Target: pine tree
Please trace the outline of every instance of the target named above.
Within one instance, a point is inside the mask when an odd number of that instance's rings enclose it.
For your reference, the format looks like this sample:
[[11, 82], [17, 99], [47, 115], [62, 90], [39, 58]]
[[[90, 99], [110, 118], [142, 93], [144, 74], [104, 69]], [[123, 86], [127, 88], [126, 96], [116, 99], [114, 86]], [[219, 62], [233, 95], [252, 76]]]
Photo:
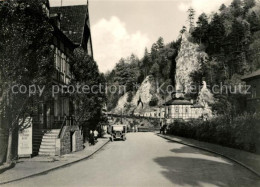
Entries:
[[190, 33], [191, 33], [195, 25], [194, 23], [195, 17], [195, 11], [191, 6], [188, 10], [188, 18], [190, 29]]
[[220, 7], [219, 11], [223, 11], [227, 8], [225, 4], [222, 4]]
[[157, 39], [157, 45], [159, 49], [165, 48], [164, 47], [164, 39], [162, 37], [159, 37], [158, 41]]

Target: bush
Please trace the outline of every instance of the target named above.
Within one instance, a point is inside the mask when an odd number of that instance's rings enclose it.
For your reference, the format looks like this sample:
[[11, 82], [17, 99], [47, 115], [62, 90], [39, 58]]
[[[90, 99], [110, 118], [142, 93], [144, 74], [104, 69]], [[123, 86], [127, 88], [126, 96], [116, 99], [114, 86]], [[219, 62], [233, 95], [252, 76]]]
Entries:
[[219, 116], [207, 121], [197, 120], [188, 121], [188, 122], [177, 120], [169, 126], [168, 134], [190, 138], [196, 139], [202, 141], [218, 144], [251, 152], [258, 152], [257, 147], [260, 147], [259, 141], [260, 129], [260, 114], [249, 114], [245, 114], [234, 117], [232, 121], [229, 116], [224, 116], [226, 115]]
[[158, 98], [155, 96], [154, 95], [149, 103], [149, 106], [154, 107], [152, 106], [157, 106], [158, 102]]

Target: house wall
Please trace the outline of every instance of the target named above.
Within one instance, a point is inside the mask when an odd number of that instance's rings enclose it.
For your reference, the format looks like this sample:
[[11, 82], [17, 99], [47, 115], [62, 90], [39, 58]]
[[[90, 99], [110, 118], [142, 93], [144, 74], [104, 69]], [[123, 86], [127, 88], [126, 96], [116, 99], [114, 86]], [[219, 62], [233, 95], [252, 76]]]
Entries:
[[250, 92], [247, 96], [247, 111], [251, 112], [255, 112], [260, 111], [260, 77], [256, 78], [252, 78], [251, 80], [247, 80], [246, 82], [248, 86], [249, 84], [251, 88], [250, 88], [249, 92]]
[[[60, 139], [57, 140], [60, 142], [56, 143], [56, 154], [58, 155], [62, 155], [66, 154], [71, 153], [72, 149], [71, 144], [75, 145], [74, 149], [72, 150], [76, 151], [80, 151], [83, 150], [83, 136], [81, 132], [81, 131], [78, 126], [66, 126], [62, 129], [62, 133]], [[71, 141], [75, 140], [75, 142], [73, 144]], [[75, 137], [70, 137], [73, 136]]]
[[173, 119], [185, 119], [183, 120], [190, 119], [195, 119], [199, 118], [202, 114], [202, 108], [193, 108], [192, 105], [170, 105], [172, 106], [167, 106], [167, 111], [166, 111], [168, 118]]

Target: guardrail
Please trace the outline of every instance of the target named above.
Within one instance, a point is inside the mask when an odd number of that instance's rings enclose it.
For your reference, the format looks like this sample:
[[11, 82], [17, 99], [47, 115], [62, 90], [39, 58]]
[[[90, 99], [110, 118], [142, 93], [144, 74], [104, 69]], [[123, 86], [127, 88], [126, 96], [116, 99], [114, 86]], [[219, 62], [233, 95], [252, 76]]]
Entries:
[[154, 120], [158, 120], [161, 118], [153, 117], [140, 116], [132, 115], [126, 115], [112, 114], [107, 114], [108, 116], [120, 118], [122, 117], [123, 118], [130, 118], [143, 119]]

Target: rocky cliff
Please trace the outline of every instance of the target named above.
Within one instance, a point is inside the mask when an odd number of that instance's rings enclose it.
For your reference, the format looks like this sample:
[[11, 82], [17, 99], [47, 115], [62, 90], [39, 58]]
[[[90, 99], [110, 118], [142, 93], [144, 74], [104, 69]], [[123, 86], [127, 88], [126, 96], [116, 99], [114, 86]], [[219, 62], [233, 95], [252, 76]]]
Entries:
[[[207, 56], [207, 54], [203, 51], [201, 51], [198, 44], [193, 43], [189, 41], [190, 35], [189, 33], [184, 33], [182, 37], [182, 40], [180, 49], [178, 55], [176, 59], [176, 73], [175, 77], [176, 83], [176, 90], [179, 91], [187, 93], [189, 92], [188, 87], [192, 81], [190, 76], [192, 72], [198, 71], [200, 68], [200, 61], [202, 60], [206, 60]], [[181, 95], [180, 93], [179, 96]]]
[[149, 104], [152, 99], [157, 98], [158, 102], [157, 105], [162, 104], [162, 100], [160, 96], [157, 92], [156, 82], [155, 81], [153, 77], [154, 76], [147, 76], [140, 86], [134, 94], [132, 99], [131, 102], [127, 102], [128, 97], [130, 93], [126, 93], [120, 98], [116, 107], [113, 111], [113, 112], [118, 113], [131, 114], [138, 112], [139, 113], [152, 109]]

